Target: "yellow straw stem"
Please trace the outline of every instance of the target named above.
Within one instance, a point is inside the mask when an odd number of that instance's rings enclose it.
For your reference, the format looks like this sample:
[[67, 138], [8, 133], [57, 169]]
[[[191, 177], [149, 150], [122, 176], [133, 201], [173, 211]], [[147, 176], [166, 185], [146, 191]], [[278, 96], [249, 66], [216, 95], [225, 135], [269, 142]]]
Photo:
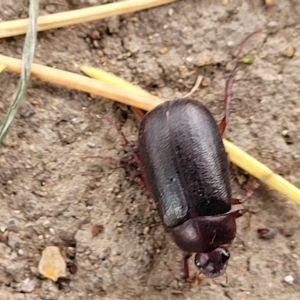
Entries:
[[5, 70], [6, 66], [4, 64], [0, 64], [0, 73], [1, 73]]
[[[31, 75], [35, 77], [43, 80], [70, 88], [75, 89], [103, 97], [125, 104], [139, 108], [146, 111], [161, 103], [163, 100], [150, 94], [146, 96], [144, 91], [136, 90], [138, 91], [131, 91], [127, 89], [81, 75], [36, 64], [32, 64]], [[21, 60], [0, 55], [0, 63], [6, 64], [8, 70], [19, 73], [21, 69]]]
[[[177, 0], [128, 0], [114, 3], [91, 7], [75, 10], [38, 17], [38, 31], [42, 31], [59, 28], [72, 25], [98, 20], [110, 17], [134, 12], [158, 6], [174, 2]], [[8, 21], [0, 23], [0, 38], [9, 37], [25, 34], [29, 23], [29, 19], [19, 19], [21, 20]]]
[[230, 157], [231, 162], [247, 172], [271, 188], [285, 195], [300, 205], [300, 190], [293, 185], [282, 177], [276, 174], [270, 169], [230, 142], [224, 139], [223, 140], [224, 144], [227, 151]]
[[152, 95], [141, 88], [132, 84], [125, 80], [113, 74], [97, 68], [84, 66], [81, 66], [80, 69], [81, 71], [90, 77], [106, 83], [111, 84], [115, 86], [124, 88], [127, 90], [144, 94], [146, 96], [152, 96]]

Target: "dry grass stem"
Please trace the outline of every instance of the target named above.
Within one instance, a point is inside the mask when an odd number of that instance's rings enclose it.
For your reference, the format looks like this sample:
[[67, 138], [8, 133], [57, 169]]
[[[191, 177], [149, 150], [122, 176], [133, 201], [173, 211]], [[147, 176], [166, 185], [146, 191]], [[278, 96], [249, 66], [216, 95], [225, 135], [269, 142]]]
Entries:
[[[145, 110], [149, 110], [163, 101], [162, 100], [150, 94], [145, 97], [145, 91], [133, 91], [114, 85], [107, 83], [81, 75], [36, 64], [32, 64], [31, 74], [35, 77], [46, 81], [67, 87], [107, 98], [125, 104]], [[21, 62], [19, 59], [11, 58], [0, 54], [0, 63], [6, 64], [8, 70], [19, 73], [21, 69]]]
[[2, 64], [0, 64], [0, 73], [1, 73], [6, 69], [6, 65]]
[[[39, 17], [38, 20], [38, 31], [44, 31], [68, 26], [102, 19], [114, 16], [121, 15], [138, 11], [162, 5], [178, 1], [176, 0], [128, 0], [114, 3], [91, 7], [48, 15]], [[25, 34], [29, 23], [29, 19], [19, 19], [21, 20], [8, 21], [0, 23], [0, 38], [9, 37]]]
[[203, 79], [203, 76], [199, 75], [197, 78], [196, 82], [194, 86], [190, 92], [183, 96], [183, 98], [187, 98], [191, 96], [199, 87]]

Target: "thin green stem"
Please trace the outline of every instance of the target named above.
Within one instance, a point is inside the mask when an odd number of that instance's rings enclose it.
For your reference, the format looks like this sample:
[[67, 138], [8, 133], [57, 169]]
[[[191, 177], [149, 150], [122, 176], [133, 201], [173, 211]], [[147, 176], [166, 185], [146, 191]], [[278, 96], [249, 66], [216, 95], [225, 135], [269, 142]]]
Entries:
[[15, 116], [23, 95], [26, 90], [27, 85], [30, 79], [31, 67], [33, 61], [35, 49], [37, 33], [37, 20], [38, 16], [39, 0], [30, 0], [29, 11], [29, 24], [25, 39], [23, 50], [22, 59], [22, 67], [20, 79], [18, 84], [17, 89], [12, 98], [12, 101], [9, 109], [0, 129], [0, 142], [1, 144]]

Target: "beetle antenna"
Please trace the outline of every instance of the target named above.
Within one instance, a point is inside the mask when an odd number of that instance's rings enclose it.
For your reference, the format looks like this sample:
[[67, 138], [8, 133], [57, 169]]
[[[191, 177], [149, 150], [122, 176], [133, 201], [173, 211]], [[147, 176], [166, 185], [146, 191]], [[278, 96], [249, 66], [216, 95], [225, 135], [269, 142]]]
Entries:
[[229, 119], [230, 111], [230, 104], [232, 97], [232, 91], [234, 78], [238, 70], [238, 67], [242, 50], [242, 49], [245, 44], [252, 36], [261, 31], [262, 30], [256, 30], [250, 34], [245, 37], [243, 41], [239, 44], [237, 51], [237, 54], [233, 57], [235, 57], [233, 61], [233, 68], [228, 77], [227, 78], [225, 88], [224, 105], [224, 109], [225, 111], [224, 116], [219, 126], [221, 134], [225, 133], [224, 132]]

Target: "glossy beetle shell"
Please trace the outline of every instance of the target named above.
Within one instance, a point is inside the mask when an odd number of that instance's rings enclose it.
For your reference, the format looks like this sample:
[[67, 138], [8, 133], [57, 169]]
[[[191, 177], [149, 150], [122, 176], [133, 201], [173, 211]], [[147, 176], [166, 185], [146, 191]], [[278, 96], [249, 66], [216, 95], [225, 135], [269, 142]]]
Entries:
[[219, 129], [211, 113], [201, 104], [194, 100], [184, 99], [167, 101], [151, 110], [142, 120], [139, 133], [138, 150], [146, 182], [157, 204], [159, 214], [166, 227], [173, 228], [196, 216], [212, 216], [228, 213], [231, 208], [231, 192], [229, 170], [229, 164]]

